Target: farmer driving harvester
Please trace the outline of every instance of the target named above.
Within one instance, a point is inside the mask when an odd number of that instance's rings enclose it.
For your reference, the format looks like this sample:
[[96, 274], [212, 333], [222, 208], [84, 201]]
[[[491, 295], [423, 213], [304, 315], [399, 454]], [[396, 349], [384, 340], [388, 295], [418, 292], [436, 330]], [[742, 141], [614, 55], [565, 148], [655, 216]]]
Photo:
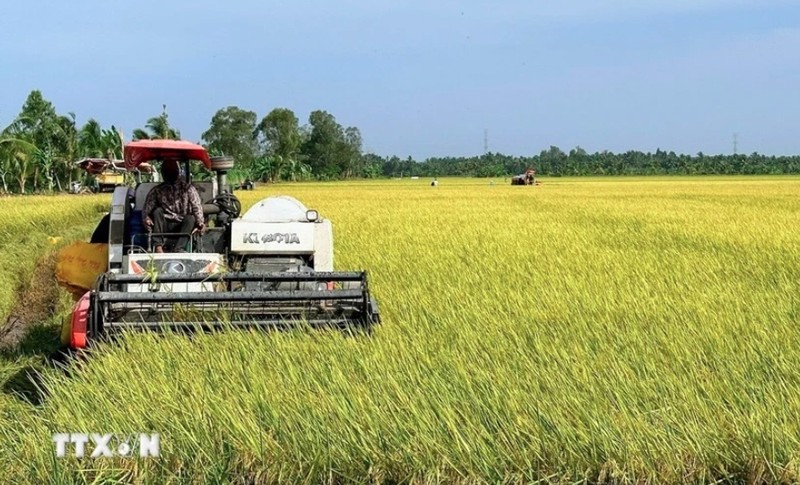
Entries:
[[201, 232], [205, 229], [202, 202], [196, 189], [180, 176], [180, 170], [179, 163], [174, 160], [166, 160], [162, 163], [161, 172], [164, 182], [153, 188], [147, 196], [142, 212], [145, 228], [151, 233], [155, 252], [163, 254], [166, 241], [165, 234], [180, 234], [172, 248], [168, 248], [169, 252], [184, 252], [190, 236], [196, 232]]

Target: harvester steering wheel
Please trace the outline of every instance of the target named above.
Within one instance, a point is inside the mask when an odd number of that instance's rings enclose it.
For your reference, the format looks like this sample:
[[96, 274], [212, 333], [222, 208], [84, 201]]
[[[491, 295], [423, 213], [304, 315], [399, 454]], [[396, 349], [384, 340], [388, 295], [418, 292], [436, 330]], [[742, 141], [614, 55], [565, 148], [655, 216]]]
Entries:
[[228, 214], [233, 219], [238, 218], [241, 212], [241, 203], [235, 195], [225, 192], [223, 192], [216, 196], [212, 201], [212, 203], [218, 206], [220, 210]]

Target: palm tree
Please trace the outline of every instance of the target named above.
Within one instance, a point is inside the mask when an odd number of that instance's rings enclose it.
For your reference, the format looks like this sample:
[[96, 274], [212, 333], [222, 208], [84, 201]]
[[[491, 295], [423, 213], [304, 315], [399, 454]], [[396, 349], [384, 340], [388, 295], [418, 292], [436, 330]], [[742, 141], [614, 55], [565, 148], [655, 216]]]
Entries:
[[60, 175], [67, 175], [71, 181], [74, 170], [73, 161], [78, 157], [78, 131], [76, 127], [76, 115], [71, 112], [66, 116], [59, 116], [56, 120], [56, 128], [54, 132], [54, 142], [43, 149], [39, 147], [42, 153], [41, 160], [44, 170], [43, 174], [47, 181], [48, 190], [52, 191], [56, 185], [62, 191]]
[[123, 157], [124, 147], [124, 139], [121, 131], [112, 125], [111, 129], [102, 131], [102, 144], [106, 158], [111, 159], [120, 159]]
[[170, 127], [166, 110], [166, 105], [162, 105], [162, 113], [157, 117], [150, 118], [147, 122], [145, 126], [146, 129], [140, 129], [138, 128], [133, 130], [133, 140], [150, 139], [180, 139], [180, 132], [177, 130]]
[[30, 175], [31, 165], [31, 161], [39, 155], [39, 150], [35, 145], [25, 138], [24, 134], [16, 133], [8, 127], [0, 136], [0, 159], [2, 159], [2, 165], [0, 168], [0, 177], [2, 180], [4, 191], [8, 192], [8, 186], [6, 176], [11, 175], [14, 179], [18, 186], [20, 193], [24, 193], [27, 181]]
[[94, 119], [89, 119], [86, 123], [80, 130], [78, 134], [78, 148], [79, 156], [84, 157], [101, 157], [104, 155], [103, 151], [103, 131], [99, 123]]
[[7, 193], [9, 189], [7, 177], [12, 177], [19, 186], [20, 192], [24, 192], [27, 179], [29, 175], [30, 163], [31, 160], [38, 150], [36, 146], [8, 128], [0, 135], [0, 180], [2, 181], [3, 191]]
[[67, 116], [60, 116], [45, 123], [46, 129], [47, 137], [40, 136], [37, 141], [36, 132], [29, 128], [42, 121], [21, 116], [16, 119], [1, 132], [0, 137], [5, 145], [6, 169], [10, 165], [17, 180], [19, 191], [24, 194], [28, 179], [32, 177], [33, 189], [38, 190], [40, 182], [45, 181], [47, 190], [51, 191], [57, 186], [61, 188], [59, 174], [71, 171], [70, 163], [76, 154], [77, 134], [74, 124], [75, 115], [71, 113]]

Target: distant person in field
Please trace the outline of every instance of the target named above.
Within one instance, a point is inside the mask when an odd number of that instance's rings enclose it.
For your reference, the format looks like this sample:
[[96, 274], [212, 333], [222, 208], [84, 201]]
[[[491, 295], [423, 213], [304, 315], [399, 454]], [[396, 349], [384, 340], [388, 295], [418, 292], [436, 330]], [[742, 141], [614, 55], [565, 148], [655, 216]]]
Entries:
[[[177, 252], [184, 252], [191, 233], [204, 231], [204, 219], [201, 199], [196, 189], [181, 177], [179, 165], [176, 161], [164, 161], [161, 167], [161, 172], [164, 182], [155, 187], [148, 193], [142, 212], [144, 224], [148, 232], [158, 233], [181, 233], [176, 242], [173, 249]], [[165, 236], [153, 236], [154, 249], [156, 253], [163, 253], [166, 240]]]

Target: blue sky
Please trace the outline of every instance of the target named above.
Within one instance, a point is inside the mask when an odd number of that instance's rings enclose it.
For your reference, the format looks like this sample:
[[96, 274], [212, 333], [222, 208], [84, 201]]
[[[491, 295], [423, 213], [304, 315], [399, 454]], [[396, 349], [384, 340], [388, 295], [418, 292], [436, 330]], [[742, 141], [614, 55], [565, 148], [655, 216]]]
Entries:
[[268, 2], [227, 0], [104, 2], [90, 0], [63, 2], [30, 0], [5, 4], [0, 17], [0, 124], [5, 125], [18, 113], [30, 89], [40, 89], [61, 113], [74, 112], [80, 124], [92, 116], [105, 125], [121, 126], [126, 137], [167, 104], [171, 121], [187, 140], [199, 141], [216, 110], [233, 104], [264, 116], [275, 107], [290, 107], [305, 124], [312, 109], [327, 109], [342, 125], [359, 127], [367, 149], [380, 154], [416, 157], [482, 154], [486, 128], [491, 151], [528, 156], [555, 144], [566, 151], [577, 145], [591, 152], [665, 149], [685, 153], [731, 153], [733, 134], [737, 132], [740, 153], [799, 154], [800, 147], [800, 2], [719, 0], [550, 0], [378, 2], [373, 0]]

